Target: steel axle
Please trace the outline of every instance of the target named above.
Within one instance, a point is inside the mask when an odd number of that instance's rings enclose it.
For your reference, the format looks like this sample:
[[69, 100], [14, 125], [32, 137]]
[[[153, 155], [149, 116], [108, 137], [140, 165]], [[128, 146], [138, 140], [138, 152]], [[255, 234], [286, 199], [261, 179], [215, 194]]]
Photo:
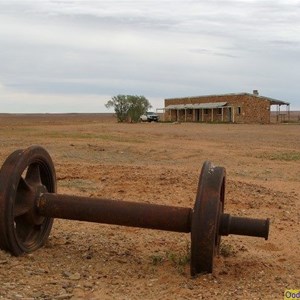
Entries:
[[219, 249], [221, 235], [235, 234], [268, 238], [269, 226], [269, 219], [256, 219], [236, 217], [223, 213], [224, 207], [225, 183], [225, 169], [221, 167], [215, 167], [209, 162], [204, 163], [200, 176], [195, 204], [193, 208], [178, 207], [98, 198], [94, 198], [64, 195], [56, 193], [56, 179], [53, 163], [48, 153], [41, 146], [33, 146], [23, 150], [17, 150], [6, 159], [0, 171], [0, 248], [10, 251], [13, 255], [19, 255], [31, 252], [39, 248], [44, 244], [48, 237], [52, 226], [53, 218], [57, 218], [145, 228], [179, 232], [191, 233], [191, 276], [213, 271], [213, 260]]
[[[151, 204], [107, 199], [101, 198], [94, 198], [56, 194], [50, 193], [45, 193], [40, 195], [36, 203], [37, 214], [46, 217], [74, 220], [118, 225], [161, 230], [187, 233], [191, 232], [191, 222], [194, 211], [190, 208]], [[225, 235], [234, 234], [268, 238], [268, 220], [256, 219], [241, 217], [236, 217], [222, 213], [220, 217], [219, 235]]]

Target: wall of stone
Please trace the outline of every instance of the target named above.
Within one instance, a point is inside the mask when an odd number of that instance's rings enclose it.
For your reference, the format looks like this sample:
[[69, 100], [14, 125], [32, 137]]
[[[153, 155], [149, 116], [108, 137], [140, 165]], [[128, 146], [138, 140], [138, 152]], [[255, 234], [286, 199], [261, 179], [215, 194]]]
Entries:
[[[263, 97], [244, 93], [246, 94], [238, 94], [218, 95], [212, 96], [192, 97], [168, 99], [165, 99], [165, 109], [170, 105], [187, 104], [192, 104], [222, 102], [227, 102], [227, 105], [223, 108], [223, 122], [228, 122], [233, 121], [236, 123], [261, 123], [265, 124], [270, 123], [270, 102]], [[202, 121], [202, 108], [199, 111], [195, 110], [184, 110], [166, 110], [165, 115], [165, 120], [168, 121], [182, 121], [180, 122], [189, 121]], [[209, 109], [203, 111], [203, 122], [210, 122], [218, 122], [222, 122], [222, 116], [218, 109]]]

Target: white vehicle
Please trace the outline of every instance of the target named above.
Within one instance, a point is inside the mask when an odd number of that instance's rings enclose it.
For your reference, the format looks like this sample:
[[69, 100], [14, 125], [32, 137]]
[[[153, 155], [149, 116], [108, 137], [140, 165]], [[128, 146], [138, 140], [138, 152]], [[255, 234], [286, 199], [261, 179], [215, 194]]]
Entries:
[[159, 121], [159, 118], [157, 114], [153, 112], [147, 112], [147, 113], [141, 116], [140, 117], [140, 121], [145, 121], [146, 123], [146, 121], [150, 122], [155, 121], [155, 122]]

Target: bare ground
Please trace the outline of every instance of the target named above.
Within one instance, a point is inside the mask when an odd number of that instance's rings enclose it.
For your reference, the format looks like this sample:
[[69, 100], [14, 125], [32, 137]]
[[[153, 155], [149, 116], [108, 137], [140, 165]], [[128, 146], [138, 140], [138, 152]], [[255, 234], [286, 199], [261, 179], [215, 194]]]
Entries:
[[56, 168], [59, 193], [63, 193], [180, 206], [193, 207], [200, 170], [204, 160], [210, 160], [216, 165], [224, 166], [227, 171], [225, 211], [236, 215], [271, 219], [269, 240], [237, 236], [222, 237], [221, 256], [217, 258], [214, 273], [192, 279], [189, 274], [189, 258], [190, 236], [185, 234], [63, 220], [55, 220], [47, 245], [31, 254], [16, 258], [0, 249], [0, 298], [5, 299], [233, 299], [282, 299], [284, 290], [300, 288], [300, 139], [300, 125], [255, 125], [146, 123], [142, 124], [117, 124], [110, 116], [89, 115], [44, 115], [27, 116], [0, 115], [0, 165], [13, 150], [36, 144], [44, 146], [52, 156]]

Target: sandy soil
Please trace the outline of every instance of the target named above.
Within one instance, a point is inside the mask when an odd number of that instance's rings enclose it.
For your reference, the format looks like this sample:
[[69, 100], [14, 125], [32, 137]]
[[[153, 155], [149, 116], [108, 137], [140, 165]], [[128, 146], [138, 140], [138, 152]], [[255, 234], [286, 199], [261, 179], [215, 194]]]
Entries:
[[0, 299], [283, 299], [284, 289], [300, 289], [300, 125], [249, 125], [149, 123], [137, 124], [118, 124], [111, 118], [97, 115], [39, 116], [20, 116], [0, 115], [0, 165], [13, 150], [37, 144], [44, 146], [52, 156], [56, 168], [59, 193], [192, 207], [194, 202], [200, 170], [204, 160], [210, 160], [216, 165], [224, 166], [227, 171], [227, 178], [225, 211], [236, 215], [271, 219], [269, 240], [237, 236], [222, 237], [221, 255], [216, 261], [214, 273], [192, 279], [189, 274], [189, 258], [190, 236], [186, 234], [63, 220], [55, 220], [47, 245], [31, 254], [16, 258], [0, 249]]

